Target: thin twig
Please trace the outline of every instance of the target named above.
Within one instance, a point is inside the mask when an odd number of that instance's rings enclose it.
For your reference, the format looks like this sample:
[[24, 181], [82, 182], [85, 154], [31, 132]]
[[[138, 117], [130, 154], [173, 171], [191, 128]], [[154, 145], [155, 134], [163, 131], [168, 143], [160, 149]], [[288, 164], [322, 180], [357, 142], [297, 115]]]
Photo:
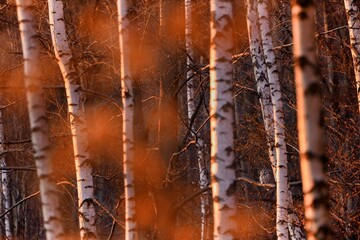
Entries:
[[116, 222], [114, 219], [113, 221], [109, 235], [107, 239], [107, 240], [111, 240], [112, 237], [115, 231], [116, 223]]
[[255, 218], [251, 213], [252, 218], [257, 225], [265, 231], [270, 234], [274, 233], [273, 232], [273, 231], [270, 230], [261, 225]]
[[[108, 237], [107, 240], [111, 240], [112, 237], [115, 231], [116, 226], [116, 222], [114, 218], [113, 221], [111, 229]], [[117, 209], [124, 198], [120, 198], [116, 206], [115, 205], [115, 209]]]
[[92, 200], [102, 209], [108, 214], [109, 214], [112, 219], [120, 226], [124, 229], [125, 229], [125, 224], [116, 218], [112, 212], [103, 206], [100, 202], [95, 199]]
[[168, 167], [166, 175], [166, 183], [171, 182], [172, 182], [169, 178], [170, 172], [172, 167], [172, 163], [175, 157], [179, 156], [181, 154], [186, 151], [187, 151], [187, 150], [191, 145], [196, 144], [196, 140], [191, 140], [193, 141], [189, 141], [187, 145], [184, 148], [177, 152], [172, 154], [172, 157], [170, 158]]
[[7, 214], [11, 211], [16, 207], [26, 201], [36, 196], [41, 192], [39, 191], [36, 192], [24, 198], [12, 206], [7, 210], [1, 214], [0, 213], [0, 218], [1, 218]]
[[110, 97], [106, 95], [99, 92], [88, 89], [87, 89], [82, 88], [78, 90], [85, 93], [87, 93], [92, 94], [100, 97], [107, 100], [117, 107], [120, 111], [122, 113], [123, 113], [123, 109], [122, 107], [117, 101]]
[[0, 110], [2, 110], [12, 106], [16, 104], [25, 100], [27, 98], [23, 98], [7, 105], [3, 106], [0, 107]]
[[[11, 211], [16, 207], [26, 201], [40, 194], [40, 191], [38, 191], [34, 193], [30, 195], [29, 195], [16, 203], [7, 210], [4, 212], [0, 214], [0, 218], [4, 217], [7, 214]], [[75, 185], [67, 181], [63, 181], [56, 184], [57, 185], [70, 185], [74, 187], [75, 187]]]
[[172, 211], [175, 213], [176, 212], [183, 206], [187, 203], [189, 202], [196, 197], [210, 190], [211, 190], [211, 186], [207, 186], [207, 187], [200, 190], [187, 197], [180, 202], [175, 205], [172, 209]]

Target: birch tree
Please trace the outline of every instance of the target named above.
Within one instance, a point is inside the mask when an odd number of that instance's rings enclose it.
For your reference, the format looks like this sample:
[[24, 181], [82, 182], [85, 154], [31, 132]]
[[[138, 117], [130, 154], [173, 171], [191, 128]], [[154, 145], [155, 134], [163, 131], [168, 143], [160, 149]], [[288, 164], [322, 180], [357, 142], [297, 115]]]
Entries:
[[267, 70], [271, 97], [271, 101], [273, 106], [275, 148], [276, 150], [276, 175], [275, 177], [277, 185], [276, 190], [276, 227], [278, 239], [288, 239], [288, 195], [288, 178], [285, 133], [284, 129], [285, 127], [282, 95], [281, 92], [278, 71], [278, 67], [275, 58], [275, 54], [273, 48], [273, 43], [269, 20], [269, 6], [267, 0], [260, 0], [258, 3], [258, 9], [261, 37]]
[[[2, 200], [2, 204], [4, 207], [3, 211], [7, 211], [11, 206], [11, 198], [10, 179], [10, 175], [8, 170], [2, 170], [1, 174], [1, 178]], [[3, 169], [7, 167], [5, 156], [5, 149], [4, 144], [5, 138], [4, 134], [3, 115], [2, 110], [0, 110], [0, 154], [1, 152], [0, 159], [0, 165]], [[13, 237], [11, 227], [11, 217], [10, 213], [9, 213], [5, 215], [4, 220], [4, 231], [6, 238], [10, 240], [14, 238]]]
[[[257, 2], [254, 0], [247, 0], [247, 24], [251, 55], [254, 68], [255, 79], [257, 84], [257, 90], [259, 97], [267, 139], [269, 155], [274, 176], [276, 176], [276, 168], [277, 164], [276, 159], [274, 123], [273, 108], [271, 100], [269, 84], [267, 75], [267, 71], [264, 58], [260, 33], [257, 11]], [[289, 211], [288, 216], [289, 220], [288, 225], [291, 239], [305, 239], [301, 227], [295, 225], [300, 222], [295, 213]], [[289, 189], [288, 194], [288, 200], [289, 208], [292, 207], [291, 192]]]
[[319, 75], [318, 66], [316, 58], [315, 25], [315, 11], [314, 2], [310, 0], [305, 1], [293, 0], [292, 5], [292, 18], [294, 49], [295, 65], [295, 73], [297, 104], [297, 114], [302, 182], [304, 197], [305, 218], [306, 220], [305, 226], [309, 240], [322, 239], [331, 239], [332, 235], [329, 223], [329, 214], [328, 191], [324, 173], [325, 158], [323, 150], [323, 132], [322, 127], [323, 121], [321, 111], [321, 101]]
[[121, 81], [122, 89], [122, 103], [124, 108], [123, 113], [123, 158], [125, 201], [125, 240], [132, 240], [137, 239], [137, 229], [135, 215], [135, 201], [134, 178], [134, 97], [133, 78], [131, 68], [131, 61], [130, 32], [131, 0], [119, 0], [117, 1], [119, 28], [120, 50]]
[[32, 146], [33, 146], [38, 178], [39, 178], [40, 192], [42, 210], [46, 239], [51, 240], [64, 239], [64, 233], [61, 221], [59, 198], [58, 200], [56, 185], [53, 178], [54, 172], [52, 164], [51, 151], [49, 140], [48, 120], [45, 113], [45, 102], [43, 98], [41, 79], [40, 56], [40, 48], [37, 41], [37, 33], [35, 30], [35, 19], [34, 14], [33, 1], [29, 0], [16, 0], [17, 12], [20, 31], [24, 64], [24, 69], [26, 96], [30, 122]]
[[351, 51], [352, 56], [353, 60], [353, 64], [355, 76], [358, 101], [359, 109], [360, 112], [360, 12], [360, 8], [357, 0], [344, 0], [344, 2], [346, 13], [348, 23], [350, 39]]
[[257, 88], [257, 92], [259, 96], [259, 100], [261, 105], [263, 119], [264, 121], [265, 130], [267, 134], [267, 140], [270, 160], [274, 175], [275, 177], [276, 167], [276, 158], [275, 143], [273, 138], [274, 134], [273, 113], [273, 106], [271, 100], [269, 84], [267, 75], [267, 71], [264, 58], [261, 38], [260, 33], [258, 17], [257, 10], [257, 0], [247, 0], [247, 22], [248, 36], [250, 45], [250, 49], [254, 71]]
[[234, 152], [234, 141], [233, 132], [234, 112], [232, 84], [232, 70], [233, 31], [232, 27], [233, 23], [233, 18], [232, 13], [233, 9], [231, 0], [210, 0], [211, 17], [210, 22], [210, 112], [211, 158], [211, 178], [213, 202], [214, 226], [214, 239], [235, 239], [236, 227], [235, 219], [236, 215], [235, 188], [236, 190]]
[[[188, 121], [189, 126], [195, 112], [195, 80], [194, 73], [192, 65], [193, 65], [194, 56], [192, 38], [192, 0], [185, 0], [185, 40], [187, 55], [187, 99]], [[208, 172], [206, 165], [203, 150], [204, 152], [204, 143], [201, 134], [195, 135], [197, 125], [194, 123], [191, 128], [192, 134], [196, 139], [196, 148], [197, 158], [199, 170], [199, 181], [200, 189], [204, 189], [207, 188], [209, 181], [206, 173]], [[206, 209], [208, 204], [207, 194], [202, 194], [200, 206], [201, 210], [201, 234], [200, 239], [202, 240], [206, 238], [207, 213]]]
[[97, 235], [95, 221], [96, 217], [94, 203], [94, 190], [91, 164], [88, 143], [88, 135], [83, 103], [81, 92], [80, 79], [74, 65], [73, 59], [66, 33], [62, 0], [48, 0], [49, 9], [50, 29], [55, 55], [63, 77], [65, 84], [70, 124], [72, 136], [76, 172], [78, 196], [79, 220], [81, 239], [96, 239]]

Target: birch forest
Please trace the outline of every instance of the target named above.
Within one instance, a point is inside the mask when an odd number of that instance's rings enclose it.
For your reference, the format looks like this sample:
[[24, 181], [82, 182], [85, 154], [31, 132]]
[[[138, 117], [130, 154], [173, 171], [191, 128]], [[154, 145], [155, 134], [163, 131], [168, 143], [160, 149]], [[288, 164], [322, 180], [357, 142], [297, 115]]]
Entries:
[[111, 0], [0, 0], [0, 240], [236, 240], [360, 240], [360, 0]]

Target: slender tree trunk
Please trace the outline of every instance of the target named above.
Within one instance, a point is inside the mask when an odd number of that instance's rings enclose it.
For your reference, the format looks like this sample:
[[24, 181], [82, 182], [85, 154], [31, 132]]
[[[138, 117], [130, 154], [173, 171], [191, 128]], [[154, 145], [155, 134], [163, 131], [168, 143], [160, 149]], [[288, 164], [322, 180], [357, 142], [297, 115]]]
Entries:
[[276, 167], [276, 155], [274, 138], [273, 107], [271, 100], [269, 84], [267, 75], [267, 71], [264, 58], [261, 38], [260, 33], [258, 17], [257, 10], [257, 0], [247, 0], [247, 24], [249, 41], [250, 45], [250, 49], [254, 70], [255, 78], [257, 86], [257, 91], [259, 96], [265, 128], [267, 135], [267, 140], [270, 160], [275, 177]]
[[234, 110], [232, 84], [232, 70], [233, 30], [232, 1], [228, 0], [223, 1], [219, 0], [210, 0], [211, 15], [210, 24], [210, 113], [211, 117], [210, 122], [211, 148], [211, 168], [212, 188], [214, 219], [214, 239], [235, 239], [236, 229], [236, 224], [235, 220], [236, 214], [236, 203], [235, 198], [236, 186], [234, 154], [234, 141], [233, 136]]
[[[247, 0], [247, 23], [251, 55], [254, 68], [255, 78], [257, 85], [257, 89], [261, 106], [263, 118], [264, 120], [265, 130], [267, 134], [268, 149], [273, 172], [274, 176], [276, 176], [276, 152], [274, 136], [275, 134], [274, 129], [273, 106], [271, 102], [270, 90], [267, 75], [267, 71], [264, 58], [257, 14], [257, 2], [254, 0]], [[289, 211], [288, 218], [288, 226], [291, 239], [305, 239], [301, 227], [297, 226], [299, 220], [295, 213]], [[288, 207], [292, 207], [291, 192], [289, 189], [288, 194]]]
[[292, 193], [289, 188], [288, 195], [288, 227], [290, 235], [290, 239], [295, 240], [306, 240], [306, 237], [303, 229], [302, 226], [301, 228], [302, 224], [299, 218], [293, 210], [293, 204]]
[[295, 78], [296, 82], [298, 130], [299, 136], [300, 158], [302, 181], [304, 196], [305, 217], [306, 221], [305, 226], [309, 240], [322, 239], [332, 239], [332, 235], [329, 223], [329, 215], [328, 190], [324, 173], [325, 158], [323, 148], [323, 131], [322, 129], [323, 121], [321, 113], [321, 103], [320, 86], [318, 72], [318, 66], [315, 53], [316, 45], [314, 32], [315, 12], [314, 2], [310, 0], [305, 1], [293, 0], [292, 11], [292, 17], [295, 65]]
[[360, 8], [357, 0], [344, 0], [344, 3], [348, 22], [350, 39], [352, 57], [353, 59], [354, 70], [356, 83], [357, 94], [359, 107], [359, 112], [360, 110]]
[[273, 107], [275, 141], [276, 155], [276, 175], [275, 177], [277, 185], [276, 192], [276, 198], [277, 202], [276, 207], [276, 226], [278, 239], [289, 239], [288, 230], [288, 178], [285, 133], [284, 129], [285, 127], [283, 105], [278, 72], [279, 69], [275, 60], [275, 56], [269, 21], [269, 8], [267, 0], [260, 0], [258, 3], [258, 9], [261, 35], [267, 70], [272, 103]]
[[[9, 171], [5, 170], [1, 170], [1, 178], [2, 200], [2, 204], [4, 207], [3, 211], [7, 211], [11, 206], [11, 195], [10, 180], [10, 176]], [[2, 110], [0, 110], [0, 162], [0, 166], [3, 167], [7, 167], [5, 156], [4, 151], [5, 153], [4, 140], [5, 142], [4, 132], [3, 117]], [[10, 213], [9, 213], [5, 215], [4, 220], [4, 228], [5, 232], [4, 232], [7, 239], [9, 240], [13, 239], [13, 236], [11, 226], [11, 217]]]
[[96, 239], [97, 235], [95, 218], [96, 219], [95, 209], [93, 200], [94, 196], [94, 191], [91, 162], [89, 151], [87, 128], [81, 92], [80, 79], [74, 65], [72, 55], [66, 33], [62, 0], [48, 0], [49, 10], [50, 28], [55, 55], [62, 73], [65, 84], [68, 106], [69, 117], [72, 135], [76, 172], [78, 196], [79, 217], [80, 231], [81, 239]]
[[[333, 63], [331, 53], [328, 49], [325, 58], [327, 70], [327, 81], [328, 89], [331, 94], [333, 94], [334, 90], [334, 76]], [[323, 16], [323, 31], [325, 32], [329, 31], [329, 22], [328, 18], [326, 2], [324, 1], [320, 4], [322, 4]], [[329, 49], [331, 45], [330, 40], [328, 39], [326, 39], [327, 44]]]
[[35, 30], [35, 20], [33, 10], [33, 2], [30, 0], [16, 0], [17, 11], [20, 30], [24, 63], [24, 68], [26, 95], [30, 122], [32, 143], [37, 169], [37, 174], [39, 179], [43, 218], [46, 236], [46, 239], [50, 240], [63, 239], [64, 235], [63, 227], [61, 221], [59, 199], [58, 200], [56, 185], [53, 177], [54, 173], [52, 165], [51, 150], [49, 143], [49, 137], [48, 120], [45, 114], [45, 103], [42, 92], [40, 58], [40, 49], [37, 40], [37, 33]]
[[117, 1], [119, 28], [120, 50], [121, 86], [122, 84], [122, 104], [124, 109], [123, 114], [123, 158], [125, 201], [125, 240], [133, 240], [137, 239], [137, 227], [135, 215], [135, 200], [134, 177], [134, 98], [133, 75], [131, 69], [130, 25], [131, 15], [131, 0], [119, 0]]
[[[188, 120], [189, 125], [195, 112], [195, 81], [194, 72], [192, 67], [194, 58], [194, 54], [192, 46], [192, 0], [185, 0], [185, 40], [187, 55], [187, 98]], [[196, 157], [198, 162], [199, 174], [199, 183], [200, 189], [204, 189], [208, 187], [209, 181], [207, 174], [207, 169], [204, 156], [204, 144], [203, 139], [200, 132], [197, 136], [193, 135], [195, 134], [197, 125], [195, 120], [191, 130], [193, 134], [192, 134], [196, 139]], [[208, 193], [201, 194], [201, 201], [200, 205], [201, 211], [201, 240], [204, 240], [206, 236], [207, 217], [207, 213], [206, 209], [208, 206]]]

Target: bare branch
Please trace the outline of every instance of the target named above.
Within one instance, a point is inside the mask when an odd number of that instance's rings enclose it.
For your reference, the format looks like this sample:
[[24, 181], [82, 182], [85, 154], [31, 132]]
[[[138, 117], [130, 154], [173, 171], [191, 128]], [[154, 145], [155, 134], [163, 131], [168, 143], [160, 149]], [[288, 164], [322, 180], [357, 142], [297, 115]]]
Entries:
[[[236, 180], [240, 181], [244, 181], [249, 183], [260, 187], [275, 188], [276, 186], [275, 184], [269, 183], [261, 183], [259, 182], [246, 177], [240, 177]], [[290, 182], [289, 185], [291, 186], [295, 185], [299, 185], [303, 182], [299, 181], [294, 181], [296, 182]]]
[[187, 197], [180, 202], [176, 204], [175, 205], [172, 209], [173, 212], [176, 212], [187, 203], [196, 197], [210, 190], [211, 190], [211, 186], [207, 186], [209, 187], [200, 190]]

